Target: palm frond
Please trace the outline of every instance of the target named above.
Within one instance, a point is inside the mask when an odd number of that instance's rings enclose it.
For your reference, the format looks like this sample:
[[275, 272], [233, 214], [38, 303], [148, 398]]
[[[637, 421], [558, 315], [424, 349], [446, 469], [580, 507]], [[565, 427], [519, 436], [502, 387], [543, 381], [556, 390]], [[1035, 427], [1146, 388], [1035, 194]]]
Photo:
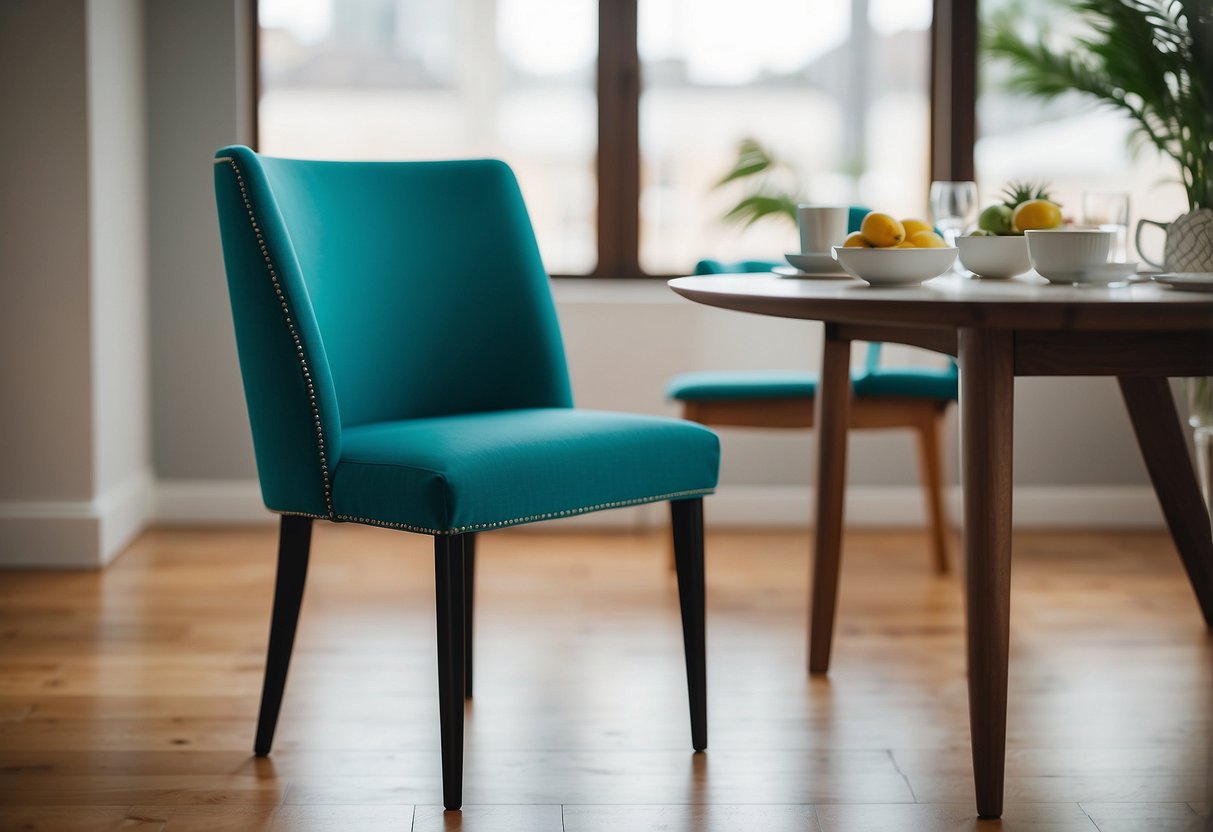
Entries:
[[747, 192], [724, 216], [725, 220], [747, 227], [767, 217], [782, 217], [796, 225], [797, 184], [793, 168], [755, 138], [745, 138], [738, 144], [737, 157], [731, 169], [713, 187], [717, 188], [747, 180]]
[[1179, 163], [1192, 207], [1213, 206], [1213, 4], [1208, 0], [1063, 0], [1070, 10], [1085, 21], [1092, 35], [1076, 39], [1065, 52], [1049, 47], [1043, 37], [1022, 34], [1009, 14], [995, 16], [983, 33], [982, 46], [989, 55], [1007, 62], [1013, 70], [1006, 84], [1012, 90], [1048, 100], [1075, 90], [1130, 115], [1144, 139]]
[[768, 216], [784, 217], [794, 224], [796, 223], [796, 201], [786, 194], [778, 194], [756, 193], [744, 198], [725, 214], [724, 220], [741, 223], [745, 228]]
[[770, 169], [776, 161], [767, 149], [753, 139], [748, 138], [741, 141], [738, 148], [738, 156], [731, 171], [724, 176], [714, 186], [719, 187], [736, 180], [746, 178]]

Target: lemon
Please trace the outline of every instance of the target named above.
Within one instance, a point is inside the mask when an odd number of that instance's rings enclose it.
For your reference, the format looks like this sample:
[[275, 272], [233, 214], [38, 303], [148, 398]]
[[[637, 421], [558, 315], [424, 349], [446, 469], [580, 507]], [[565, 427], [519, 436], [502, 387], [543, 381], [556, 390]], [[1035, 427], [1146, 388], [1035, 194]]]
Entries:
[[908, 242], [913, 246], [919, 248], [946, 248], [947, 244], [942, 237], [931, 230], [922, 230], [913, 234], [908, 238]]
[[933, 227], [923, 220], [910, 218], [901, 220], [907, 239], [911, 239], [915, 234], [921, 231], [933, 232]]
[[844, 242], [844, 247], [870, 248], [871, 246], [865, 239], [861, 232], [856, 231], [848, 235]]
[[902, 242], [906, 236], [905, 228], [899, 221], [887, 214], [876, 212], [871, 212], [865, 216], [861, 224], [860, 232], [866, 241], [873, 247], [886, 247], [895, 246]]
[[1041, 199], [1033, 199], [1022, 203], [1015, 208], [1012, 217], [1012, 225], [1015, 231], [1022, 232], [1027, 230], [1050, 229], [1062, 226], [1062, 217], [1060, 208], [1057, 204]]

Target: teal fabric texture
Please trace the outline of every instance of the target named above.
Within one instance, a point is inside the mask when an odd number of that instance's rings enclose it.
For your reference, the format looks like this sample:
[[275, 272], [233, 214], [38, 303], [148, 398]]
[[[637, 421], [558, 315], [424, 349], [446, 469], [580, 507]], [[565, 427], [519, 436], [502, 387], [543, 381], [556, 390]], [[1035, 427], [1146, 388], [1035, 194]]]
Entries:
[[680, 374], [669, 382], [666, 389], [666, 397], [682, 401], [708, 401], [724, 399], [749, 400], [771, 398], [810, 397], [816, 395], [817, 377], [813, 374], [805, 372], [769, 370], [747, 371], [705, 371]]
[[[666, 387], [666, 397], [679, 401], [705, 401], [770, 399], [812, 397], [816, 393], [817, 375], [807, 372], [766, 370], [704, 371], [680, 374], [669, 381]], [[945, 368], [881, 368], [852, 372], [853, 394], [858, 398], [924, 398], [956, 401], [958, 394], [958, 375], [956, 365], [951, 363]]]
[[482, 530], [642, 502], [698, 496], [715, 482], [718, 450], [715, 436], [705, 429], [691, 430], [679, 420], [568, 408], [549, 408], [480, 413], [369, 424], [346, 430], [343, 457], [334, 482], [334, 503], [340, 514], [357, 518], [367, 517], [421, 532]]
[[727, 274], [734, 273], [751, 273], [768, 272], [781, 265], [786, 265], [786, 261], [754, 260], [732, 261], [722, 261], [714, 259], [705, 259], [697, 262], [693, 274], [698, 275]]
[[[720, 401], [810, 397], [816, 394], [817, 376], [809, 372], [769, 370], [741, 370], [737, 371], [699, 371], [680, 374], [667, 383], [665, 393], [668, 398], [680, 401]], [[881, 343], [869, 343], [864, 370], [852, 372], [853, 393], [857, 397], [925, 398], [956, 401], [958, 395], [958, 370], [954, 361], [944, 368], [885, 368], [880, 365]], [[727, 262], [711, 259], [698, 261], [695, 275], [760, 272], [769, 271], [781, 263], [759, 260]], [[850, 215], [851, 230], [856, 230], [867, 212], [867, 208], [851, 207]]]
[[924, 398], [955, 401], [958, 397], [958, 369], [953, 362], [944, 368], [882, 368], [862, 374], [853, 380], [853, 392], [856, 397]]
[[239, 355], [263, 498], [272, 511], [408, 528], [439, 535], [488, 528], [618, 505], [707, 494], [715, 488], [719, 457], [716, 435], [699, 426], [673, 419], [575, 411], [555, 308], [525, 205], [512, 171], [502, 161], [338, 162], [277, 159], [234, 145], [216, 152], [214, 175], [220, 228]]

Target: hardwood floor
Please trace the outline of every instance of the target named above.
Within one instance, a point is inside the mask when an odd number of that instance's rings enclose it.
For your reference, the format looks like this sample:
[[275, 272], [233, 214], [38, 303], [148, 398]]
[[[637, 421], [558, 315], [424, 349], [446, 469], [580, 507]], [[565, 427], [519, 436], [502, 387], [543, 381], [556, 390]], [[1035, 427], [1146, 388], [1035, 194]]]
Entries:
[[431, 539], [364, 527], [317, 524], [299, 635], [272, 756], [251, 757], [269, 617], [276, 535], [273, 529], [151, 531], [103, 573], [0, 573], [0, 830], [491, 830], [495, 832], [702, 830], [849, 832], [1028, 829], [1038, 832], [1196, 832], [1210, 825], [1210, 738], [1213, 725], [1213, 648], [1170, 541], [1163, 533], [1022, 533], [1015, 536], [1005, 817], [1000, 823], [975, 820], [969, 744], [960, 576], [937, 576], [926, 564], [924, 532], [848, 532], [830, 677], [804, 675], [808, 534], [708, 533], [709, 748], [692, 755], [676, 591], [663, 536], [501, 532], [482, 536], [477, 557], [476, 698], [467, 711], [465, 811], [441, 812]]

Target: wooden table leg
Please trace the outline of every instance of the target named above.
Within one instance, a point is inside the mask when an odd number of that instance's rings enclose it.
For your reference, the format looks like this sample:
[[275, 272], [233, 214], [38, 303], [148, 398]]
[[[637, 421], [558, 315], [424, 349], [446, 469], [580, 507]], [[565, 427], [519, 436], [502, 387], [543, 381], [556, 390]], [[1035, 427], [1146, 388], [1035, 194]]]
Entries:
[[959, 341], [961, 442], [970, 719], [977, 808], [981, 818], [998, 818], [1002, 812], [1006, 736], [1011, 548], [1013, 409], [1013, 332], [975, 328], [960, 330]]
[[1172, 397], [1167, 378], [1121, 377], [1119, 383], [1141, 451], [1174, 541], [1195, 593], [1207, 627], [1213, 632], [1213, 531], [1183, 435], [1183, 427]]
[[850, 366], [850, 341], [838, 337], [835, 325], [826, 324], [822, 364], [816, 399], [817, 463], [815, 533], [811, 598], [808, 666], [811, 673], [828, 672], [838, 587], [845, 487], [848, 415], [851, 393]]

